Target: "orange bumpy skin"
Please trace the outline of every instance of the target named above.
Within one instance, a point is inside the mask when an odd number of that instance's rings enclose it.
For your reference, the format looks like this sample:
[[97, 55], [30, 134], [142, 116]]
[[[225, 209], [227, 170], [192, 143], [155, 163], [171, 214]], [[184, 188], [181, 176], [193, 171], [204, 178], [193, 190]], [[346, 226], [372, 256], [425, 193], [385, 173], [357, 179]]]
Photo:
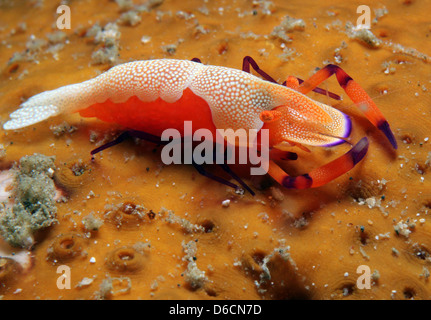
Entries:
[[[351, 122], [347, 116], [338, 110], [307, 97], [305, 93], [312, 90], [322, 81], [336, 72], [338, 78], [342, 75], [340, 85], [347, 91], [358, 92], [372, 110], [365, 110], [366, 116], [375, 124], [373, 116], [377, 115], [390, 131], [386, 121], [366, 93], [343, 70], [327, 66], [303, 84], [289, 87], [261, 79], [247, 72], [219, 66], [209, 66], [193, 61], [166, 59], [139, 61], [119, 65], [93, 79], [78, 84], [74, 84], [38, 94], [22, 104], [21, 108], [11, 114], [11, 120], [3, 124], [6, 130], [22, 128], [39, 122], [52, 116], [67, 112], [78, 112], [85, 117], [96, 117], [102, 120], [120, 124], [134, 130], [144, 131], [159, 136], [166, 129], [173, 128], [180, 129], [185, 120], [193, 120], [193, 129], [205, 128], [215, 131], [215, 129], [253, 130], [269, 129], [269, 146], [282, 150], [293, 145], [306, 149], [303, 144], [313, 146], [332, 146], [343, 142], [350, 133]], [[269, 174], [282, 185], [289, 188], [306, 188], [320, 186], [348, 171], [365, 156], [369, 142], [364, 138], [348, 153], [336, 160], [297, 179], [289, 176], [274, 163], [270, 162]], [[361, 103], [355, 95], [353, 101], [362, 107]]]

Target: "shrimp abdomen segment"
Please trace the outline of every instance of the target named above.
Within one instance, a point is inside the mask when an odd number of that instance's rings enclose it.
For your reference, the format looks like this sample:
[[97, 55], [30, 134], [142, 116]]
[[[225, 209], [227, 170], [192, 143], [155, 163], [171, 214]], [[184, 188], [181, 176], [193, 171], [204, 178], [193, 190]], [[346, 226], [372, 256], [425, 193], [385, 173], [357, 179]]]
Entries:
[[124, 102], [120, 102], [114, 103], [109, 99], [101, 103], [97, 103], [78, 111], [82, 117], [95, 117], [103, 121], [115, 123], [134, 130], [143, 131], [159, 137], [166, 128], [178, 130], [183, 136], [185, 121], [191, 121], [193, 126], [193, 130], [203, 128], [209, 129], [214, 135], [216, 129], [212, 121], [211, 111], [206, 101], [193, 93], [190, 89], [186, 89], [180, 99], [172, 103], [167, 102], [159, 97], [153, 101], [142, 101], [136, 96], [132, 96]]

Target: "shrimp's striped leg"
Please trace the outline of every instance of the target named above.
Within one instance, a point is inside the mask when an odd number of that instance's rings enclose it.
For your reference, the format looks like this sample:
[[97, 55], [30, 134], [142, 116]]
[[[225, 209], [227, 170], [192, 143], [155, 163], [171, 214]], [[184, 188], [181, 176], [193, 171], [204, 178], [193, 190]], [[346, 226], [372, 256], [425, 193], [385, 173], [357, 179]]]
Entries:
[[[254, 196], [255, 194], [253, 190], [227, 165], [227, 163], [229, 155], [228, 148], [227, 149], [225, 145], [223, 148], [224, 149], [223, 160], [224, 158], [224, 163], [218, 163], [219, 166], [235, 180], [242, 186], [243, 190], [247, 190], [250, 194]], [[219, 149], [220, 151], [220, 145], [218, 144], [214, 144], [213, 155], [213, 159], [214, 163], [217, 163], [217, 153]]]
[[90, 153], [92, 155], [92, 159], [94, 159], [94, 155], [108, 148], [116, 145], [122, 142], [131, 137], [128, 131], [122, 133], [116, 138], [114, 140], [104, 144], [101, 146], [92, 150]]
[[254, 70], [266, 80], [275, 83], [277, 83], [277, 81], [275, 80], [265, 72], [262, 70], [260, 68], [254, 59], [249, 56], [245, 56], [243, 60], [243, 63], [242, 70], [248, 73], [250, 73], [250, 65], [252, 66]]
[[335, 74], [340, 85], [351, 99], [364, 113], [371, 123], [383, 132], [395, 150], [397, 147], [397, 143], [395, 138], [386, 119], [371, 98], [359, 84], [355, 81], [342, 69], [338, 66], [330, 64], [317, 72], [307, 80], [300, 84], [298, 91], [305, 94], [316, 88], [319, 84], [334, 74]]
[[298, 156], [297, 154], [293, 152], [285, 151], [273, 148], [269, 151], [270, 157], [271, 159], [282, 160], [297, 160]]
[[[299, 85], [305, 81], [301, 79], [293, 76], [289, 76], [286, 81], [284, 81], [282, 85], [286, 86], [293, 89], [297, 91], [299, 91]], [[317, 87], [312, 90], [315, 92], [324, 95], [336, 100], [341, 100], [340, 96], [336, 94], [321, 88]]]
[[[270, 148], [269, 151], [269, 158], [272, 159], [285, 161], [286, 160], [296, 160], [299, 158], [298, 157], [297, 153], [289, 151], [282, 150], [275, 148]], [[261, 142], [257, 142], [257, 146], [258, 150], [261, 150], [262, 146]], [[262, 112], [263, 114], [266, 112]], [[308, 149], [305, 151], [309, 151]], [[293, 143], [292, 146], [294, 145]]]
[[[340, 96], [336, 94], [321, 88], [317, 87], [312, 90], [313, 91], [320, 94], [325, 95], [333, 99], [337, 100], [341, 100], [341, 98]], [[297, 77], [299, 84], [300, 84], [304, 82], [305, 81]]]
[[[241, 189], [240, 187], [223, 178], [217, 176], [205, 170], [202, 165], [198, 164], [193, 160], [192, 159], [192, 163], [195, 169], [202, 175], [220, 183], [233, 188], [238, 191], [242, 190]], [[252, 195], [254, 195], [254, 193], [255, 192], [251, 191]]]
[[219, 164], [220, 167], [234, 179], [239, 183], [240, 183], [244, 190], [246, 190], [251, 193], [250, 194], [254, 196], [255, 194], [255, 192], [240, 178], [236, 175], [228, 165], [224, 163], [225, 164]]
[[[256, 62], [253, 58], [249, 56], [245, 56], [243, 60], [243, 65], [242, 70], [250, 74], [250, 66], [260, 75], [266, 80], [273, 83], [279, 83], [260, 68]], [[283, 84], [295, 90], [297, 90], [298, 87], [304, 80], [291, 76], [287, 80], [291, 79], [295, 82], [289, 84], [286, 80]], [[326, 95], [332, 98], [338, 100], [342, 100], [339, 96], [331, 92], [329, 92], [321, 88], [314, 88], [313, 91], [320, 94]]]
[[[260, 68], [256, 62], [253, 58], [249, 56], [245, 56], [243, 59], [243, 63], [242, 70], [248, 73], [252, 73], [250, 71], [250, 65], [252, 66], [254, 70], [266, 80], [273, 83], [277, 83], [278, 84], [276, 80], [272, 78], [272, 77], [262, 70]], [[202, 63], [200, 59], [195, 57], [191, 61]]]
[[141, 139], [157, 144], [161, 145], [160, 144], [164, 145], [168, 143], [169, 142], [163, 141], [158, 137], [145, 132], [134, 130], [129, 130], [122, 133], [116, 138], [114, 140], [107, 143], [93, 150], [89, 153], [93, 156], [98, 153], [106, 149], [121, 143], [127, 139], [135, 137]]
[[364, 137], [350, 150], [345, 154], [329, 163], [313, 170], [309, 173], [294, 177], [290, 176], [280, 168], [277, 164], [270, 160], [268, 174], [284, 187], [289, 188], [301, 189], [312, 188], [321, 186], [331, 181], [352, 169], [357, 163], [363, 159], [367, 152], [369, 143], [367, 138]]
[[234, 188], [238, 193], [239, 191], [242, 195], [244, 192], [244, 190], [246, 190], [253, 196], [255, 196], [255, 192], [238, 176], [235, 174], [227, 164], [219, 164], [220, 167], [241, 185], [241, 187], [240, 187], [233, 183], [225, 179], [215, 175], [205, 170], [202, 165], [197, 164], [196, 162], [192, 161], [192, 163], [196, 170], [202, 175], [213, 180], [225, 185]]

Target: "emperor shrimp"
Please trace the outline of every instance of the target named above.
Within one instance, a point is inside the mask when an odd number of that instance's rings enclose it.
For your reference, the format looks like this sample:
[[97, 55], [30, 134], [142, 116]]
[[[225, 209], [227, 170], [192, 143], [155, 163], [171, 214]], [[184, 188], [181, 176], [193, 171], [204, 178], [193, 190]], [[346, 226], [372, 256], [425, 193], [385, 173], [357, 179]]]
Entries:
[[[214, 133], [220, 129], [268, 130], [270, 155], [267, 173], [283, 187], [299, 189], [319, 187], [331, 181], [352, 169], [366, 155], [369, 144], [367, 137], [362, 138], [344, 155], [307, 173], [294, 177], [286, 173], [275, 161], [298, 158], [296, 154], [287, 150], [295, 146], [307, 151], [307, 146], [331, 147], [342, 143], [349, 137], [352, 125], [349, 117], [337, 109], [306, 96], [312, 90], [335, 99], [341, 98], [318, 87], [320, 83], [335, 74], [339, 84], [372, 124], [386, 136], [393, 148], [397, 149], [397, 142], [386, 119], [365, 90], [342, 69], [335, 65], [327, 65], [305, 81], [290, 75], [283, 84], [279, 84], [259, 67], [253, 59], [247, 56], [243, 61], [243, 70], [202, 64], [199, 59], [187, 60], [163, 59], [130, 62], [116, 66], [94, 78], [80, 83], [68, 85], [38, 94], [30, 98], [11, 114], [10, 119], [2, 126], [6, 130], [14, 130], [30, 126], [51, 117], [67, 113], [77, 112], [83, 117], [95, 117], [103, 121], [121, 125], [129, 129], [115, 140], [93, 151], [94, 154], [120, 142], [131, 135], [157, 143], [165, 129], [176, 129], [184, 135], [184, 121], [192, 121], [194, 130], [207, 129]], [[240, 188], [228, 180], [214, 175], [194, 163], [200, 173], [231, 187]], [[222, 164], [222, 168], [244, 188], [255, 194], [227, 165]], [[250, 66], [262, 77], [251, 75]]]

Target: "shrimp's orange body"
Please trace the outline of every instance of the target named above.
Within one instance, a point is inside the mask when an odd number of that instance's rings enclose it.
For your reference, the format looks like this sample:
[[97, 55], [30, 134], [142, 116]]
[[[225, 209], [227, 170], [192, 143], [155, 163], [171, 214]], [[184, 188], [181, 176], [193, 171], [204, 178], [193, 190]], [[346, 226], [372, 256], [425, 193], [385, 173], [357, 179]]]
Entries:
[[[303, 82], [293, 77], [289, 77], [285, 85], [278, 84], [262, 71], [250, 57], [245, 57], [242, 71], [224, 67], [205, 65], [195, 61], [190, 61], [167, 59], [132, 62], [116, 66], [95, 78], [81, 83], [66, 86], [38, 94], [22, 104], [21, 108], [11, 114], [11, 120], [3, 124], [6, 130], [23, 128], [64, 112], [79, 112], [82, 117], [96, 117], [104, 121], [116, 123], [136, 131], [140, 131], [159, 137], [165, 129], [176, 129], [183, 133], [184, 121], [192, 121], [194, 130], [204, 128], [214, 132], [218, 129], [249, 130], [269, 129], [269, 147], [281, 150], [293, 145], [306, 149], [304, 145], [315, 146], [332, 146], [344, 142], [346, 137], [350, 135], [351, 124], [349, 117], [332, 107], [309, 98], [305, 94], [314, 89], [330, 75], [336, 74], [337, 79], [350, 98], [358, 105], [372, 123], [384, 132], [393, 146], [397, 147], [395, 139], [386, 120], [366, 92], [340, 68], [331, 64], [319, 71], [307, 81]], [[304, 188], [320, 186], [348, 171], [363, 158], [367, 151], [368, 141], [364, 137], [349, 152], [337, 159], [307, 174], [297, 177], [291, 177], [271, 160], [268, 173], [281, 184], [289, 188]], [[267, 81], [250, 74], [250, 63]]]
[[142, 102], [137, 96], [133, 96], [124, 102], [115, 103], [110, 100], [101, 103], [97, 103], [78, 112], [84, 117], [96, 117], [103, 121], [116, 123], [132, 129], [149, 133], [156, 136], [161, 136], [162, 132], [168, 128], [175, 129], [182, 133], [185, 121], [192, 121], [193, 125], [199, 128], [206, 128], [210, 130], [214, 133], [216, 129], [211, 118], [211, 111], [206, 101], [194, 94], [190, 89], [186, 89], [181, 98], [174, 103], [169, 103], [160, 98], [150, 102]]

